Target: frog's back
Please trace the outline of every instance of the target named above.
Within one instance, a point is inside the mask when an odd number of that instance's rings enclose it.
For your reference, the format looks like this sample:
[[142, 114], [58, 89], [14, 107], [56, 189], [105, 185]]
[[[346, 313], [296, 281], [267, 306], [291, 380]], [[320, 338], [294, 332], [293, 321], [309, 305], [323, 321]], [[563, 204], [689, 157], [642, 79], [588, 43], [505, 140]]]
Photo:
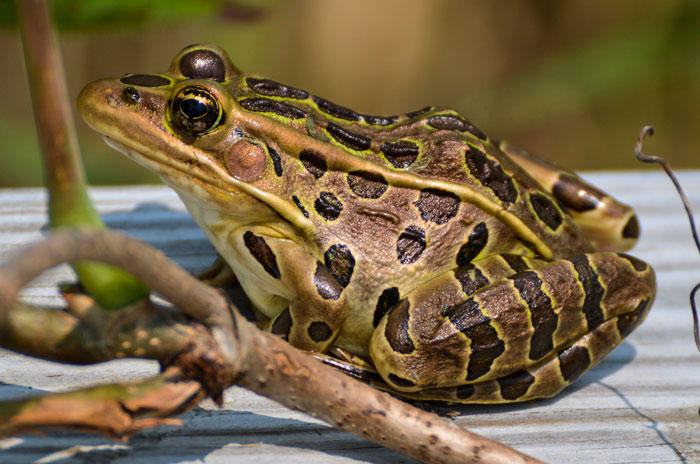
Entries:
[[[304, 91], [254, 75], [243, 75], [233, 85], [232, 92], [243, 109], [273, 116], [285, 126], [323, 143], [323, 149], [300, 149], [295, 153], [280, 147], [289, 158], [298, 157], [310, 175], [303, 190], [319, 193], [319, 179], [327, 173], [337, 172], [346, 179], [338, 181], [326, 197], [330, 201], [329, 208], [343, 204], [342, 197], [357, 196], [365, 212], [391, 189], [403, 189], [406, 203], [423, 204], [451, 208], [453, 198], [458, 203], [468, 203], [483, 211], [483, 216], [496, 217], [520, 237], [533, 256], [551, 258], [589, 251], [591, 247], [570, 218], [567, 211], [529, 175], [506, 155], [477, 128], [456, 111], [447, 108], [427, 107], [414, 112], [393, 116], [370, 116], [338, 105]], [[315, 198], [304, 202], [296, 183], [289, 183], [285, 194], [296, 203], [314, 204]], [[478, 220], [479, 213], [472, 212], [457, 219], [467, 224]], [[345, 216], [357, 214], [357, 210], [345, 208]], [[338, 195], [340, 189], [347, 191], [347, 195]]]

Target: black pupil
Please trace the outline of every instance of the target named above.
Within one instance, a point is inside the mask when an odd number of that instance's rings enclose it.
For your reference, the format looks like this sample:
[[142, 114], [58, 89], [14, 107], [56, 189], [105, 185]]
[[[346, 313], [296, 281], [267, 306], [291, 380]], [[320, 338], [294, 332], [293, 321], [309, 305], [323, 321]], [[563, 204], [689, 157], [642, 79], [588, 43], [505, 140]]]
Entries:
[[180, 108], [183, 113], [190, 118], [195, 119], [200, 118], [207, 114], [208, 110], [206, 105], [197, 99], [193, 98], [189, 98], [182, 101], [180, 105]]

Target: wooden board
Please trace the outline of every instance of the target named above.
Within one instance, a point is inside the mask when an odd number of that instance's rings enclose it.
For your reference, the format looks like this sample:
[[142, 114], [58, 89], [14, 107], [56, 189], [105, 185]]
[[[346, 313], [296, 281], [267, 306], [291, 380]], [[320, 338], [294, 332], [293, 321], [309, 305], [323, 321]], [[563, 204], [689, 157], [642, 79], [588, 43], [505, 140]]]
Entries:
[[[591, 173], [585, 177], [637, 208], [644, 234], [634, 254], [652, 264], [658, 275], [659, 294], [646, 322], [603, 362], [556, 399], [518, 405], [496, 406], [460, 406], [451, 408], [460, 414], [455, 422], [475, 432], [506, 443], [547, 462], [583, 463], [602, 462], [648, 463], [700, 462], [700, 357], [693, 343], [688, 292], [700, 278], [700, 258], [693, 245], [686, 217], [671, 183], [662, 173]], [[283, 458], [285, 463], [404, 463], [413, 461], [243, 390], [234, 387], [227, 392], [224, 410], [218, 410], [209, 402], [183, 417], [183, 427], [164, 427], [137, 434], [129, 443], [114, 443], [99, 436], [76, 432], [55, 432], [46, 437], [26, 436], [0, 440], [0, 463], [73, 462], [152, 463], [185, 462], [225, 463], [276, 462]], [[189, 270], [199, 271], [212, 261], [215, 253], [173, 192], [164, 187], [95, 188], [92, 195], [109, 226], [133, 235], [159, 248]], [[57, 365], [0, 350], [0, 399], [42, 391], [61, 391], [90, 384], [139, 378], [156, 373], [155, 363], [127, 360], [90, 367]], [[6, 260], [19, 246], [39, 239], [46, 222], [45, 195], [40, 189], [0, 190], [0, 261]], [[53, 284], [71, 279], [70, 271], [65, 265], [43, 275], [24, 291], [25, 300], [36, 304], [61, 306]], [[679, 174], [696, 209], [700, 210], [700, 170]]]

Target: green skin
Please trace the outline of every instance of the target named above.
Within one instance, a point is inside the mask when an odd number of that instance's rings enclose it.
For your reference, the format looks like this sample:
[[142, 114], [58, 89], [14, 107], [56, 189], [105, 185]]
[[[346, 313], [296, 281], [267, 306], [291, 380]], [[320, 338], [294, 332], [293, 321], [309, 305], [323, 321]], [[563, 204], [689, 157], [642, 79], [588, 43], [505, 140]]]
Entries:
[[78, 106], [88, 124], [103, 135], [108, 143], [157, 174], [180, 195], [187, 208], [230, 267], [257, 310], [260, 324], [301, 349], [339, 354], [344, 359], [326, 361], [363, 375], [373, 384], [413, 398], [485, 403], [521, 401], [554, 395], [598, 362], [644, 319], [655, 293], [654, 272], [647, 264], [620, 252], [631, 248], [639, 232], [634, 212], [573, 174], [501, 142], [496, 144], [454, 110], [434, 107], [400, 116], [380, 117], [361, 114], [298, 90], [236, 69], [224, 51], [211, 45], [192, 45], [177, 54], [168, 73], [101, 80], [84, 88]]

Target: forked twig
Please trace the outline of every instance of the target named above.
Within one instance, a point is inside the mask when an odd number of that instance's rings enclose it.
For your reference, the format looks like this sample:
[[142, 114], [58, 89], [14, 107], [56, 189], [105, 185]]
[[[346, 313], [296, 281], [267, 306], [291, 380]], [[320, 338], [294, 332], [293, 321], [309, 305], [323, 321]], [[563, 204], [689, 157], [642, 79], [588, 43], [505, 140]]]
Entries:
[[[680, 184], [667, 161], [663, 158], [655, 155], [647, 155], [642, 152], [642, 148], [645, 136], [654, 134], [654, 130], [652, 126], [644, 126], [641, 131], [635, 149], [635, 156], [641, 161], [647, 163], [655, 163], [660, 164], [673, 183], [683, 203], [690, 225], [694, 241], [699, 252], [700, 252], [700, 238], [697, 231], [691, 206]], [[700, 287], [700, 282], [690, 291], [690, 304], [692, 312], [694, 329], [694, 337], [697, 349], [700, 351], [700, 336], [697, 310], [695, 302], [695, 296]]]
[[[475, 435], [433, 414], [416, 408], [326, 366], [273, 335], [261, 332], [232, 308], [226, 311], [231, 315], [233, 330], [228, 336], [237, 358], [229, 358], [230, 354], [220, 354], [219, 338], [209, 347], [194, 353], [188, 351], [181, 355], [191, 358], [176, 366], [183, 368], [181, 383], [174, 387], [175, 409], [192, 405], [191, 399], [200, 394], [198, 389], [186, 381], [193, 380], [204, 386], [213, 383], [201, 378], [199, 366], [209, 365], [208, 374], [225, 379], [225, 387], [235, 384], [272, 399], [292, 409], [308, 413], [340, 429], [360, 436], [427, 463], [535, 463], [540, 462], [494, 441]], [[99, 259], [124, 267], [157, 291], [173, 300], [190, 304], [186, 312], [197, 319], [205, 321], [210, 330], [223, 327], [221, 315], [224, 311], [208, 305], [211, 301], [207, 296], [212, 290], [191, 283], [194, 279], [172, 262], [161, 261], [161, 253], [130, 238], [113, 233], [81, 231], [57, 234], [41, 244], [35, 245], [0, 269], [0, 322], [11, 320], [15, 308], [11, 296], [43, 267], [77, 259]], [[13, 411], [18, 410], [16, 402], [10, 405], [11, 414], [3, 416], [0, 402], [0, 432], [4, 423], [27, 430], [48, 425], [77, 425], [65, 422], [59, 414], [46, 414], [37, 408], [12, 422]], [[110, 407], [121, 408], [128, 403], [140, 407], [148, 398], [134, 398], [122, 384], [108, 388]], [[133, 420], [123, 432], [103, 423], [99, 429], [79, 415], [80, 425], [117, 435], [131, 432], [150, 423], [141, 421], [139, 415], [129, 413], [127, 419]], [[45, 398], [54, 412], [72, 408], [82, 397], [78, 391], [74, 395]], [[138, 327], [145, 332], [158, 330], [154, 323]], [[111, 393], [115, 388], [128, 394], [123, 398]], [[90, 410], [93, 406], [82, 401], [81, 411]], [[159, 410], [168, 413], [168, 404], [158, 404]], [[205, 299], [190, 293], [204, 291]], [[160, 398], [160, 384], [152, 390]], [[166, 418], [159, 415], [155, 425]]]

